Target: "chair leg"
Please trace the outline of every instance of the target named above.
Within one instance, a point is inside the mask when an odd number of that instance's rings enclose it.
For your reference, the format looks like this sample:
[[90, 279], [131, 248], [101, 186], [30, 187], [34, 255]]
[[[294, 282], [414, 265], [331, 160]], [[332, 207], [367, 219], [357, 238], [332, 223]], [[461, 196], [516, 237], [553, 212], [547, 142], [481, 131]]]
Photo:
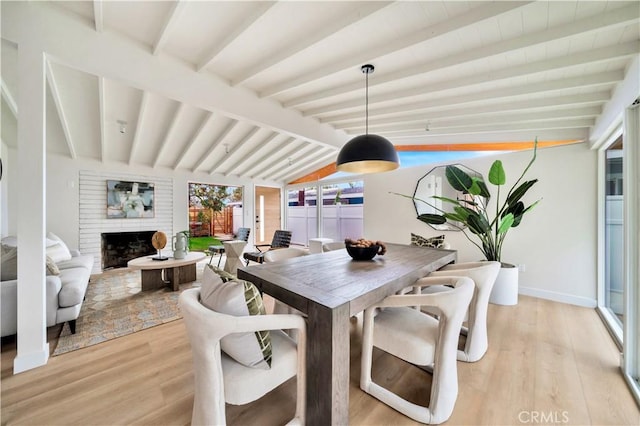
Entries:
[[70, 327], [71, 334], [75, 334], [76, 332], [76, 320], [74, 319], [75, 320], [71, 320], [68, 322]]
[[368, 308], [364, 311], [363, 322], [362, 343], [361, 364], [360, 387], [362, 390], [368, 393], [372, 382], [371, 376], [372, 364], [373, 340], [373, 316], [375, 309]]

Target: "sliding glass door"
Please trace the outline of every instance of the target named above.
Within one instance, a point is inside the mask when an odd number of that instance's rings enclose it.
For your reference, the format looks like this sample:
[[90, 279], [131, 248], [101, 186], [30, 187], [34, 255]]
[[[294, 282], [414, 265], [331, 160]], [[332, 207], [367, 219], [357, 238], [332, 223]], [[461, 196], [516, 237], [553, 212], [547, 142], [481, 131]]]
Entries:
[[636, 399], [640, 404], [640, 169], [640, 97], [632, 105], [626, 109], [624, 119], [624, 145], [623, 149], [624, 169], [624, 258], [623, 275], [624, 279], [623, 354], [623, 363], [622, 367], [627, 381]]
[[637, 102], [625, 110], [623, 124], [600, 150], [599, 165], [600, 231], [598, 297], [598, 309], [621, 349], [622, 368], [625, 379], [637, 400], [640, 402], [640, 194], [640, 109]]
[[302, 186], [291, 187], [287, 189], [287, 212], [286, 225], [287, 229], [292, 231], [292, 244], [308, 245], [310, 239], [320, 237], [327, 238], [337, 241], [342, 240], [346, 237], [359, 238], [363, 236], [364, 219], [363, 221], [364, 186], [362, 181], [332, 181], [334, 182], [309, 184]]
[[623, 216], [624, 208], [623, 179], [623, 142], [621, 136], [605, 151], [605, 264], [604, 287], [604, 308], [608, 310], [615, 329], [621, 331], [624, 317], [623, 293], [624, 275], [624, 221]]

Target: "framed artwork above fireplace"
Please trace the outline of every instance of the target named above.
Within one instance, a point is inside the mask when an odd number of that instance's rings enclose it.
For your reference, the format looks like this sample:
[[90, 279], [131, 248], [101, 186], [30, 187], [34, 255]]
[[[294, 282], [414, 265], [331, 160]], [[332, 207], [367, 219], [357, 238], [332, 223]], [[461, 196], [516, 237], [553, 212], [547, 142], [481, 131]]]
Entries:
[[146, 182], [135, 182], [115, 180], [107, 180], [107, 219], [113, 219], [134, 218], [138, 219], [143, 218], [154, 218], [154, 184]]

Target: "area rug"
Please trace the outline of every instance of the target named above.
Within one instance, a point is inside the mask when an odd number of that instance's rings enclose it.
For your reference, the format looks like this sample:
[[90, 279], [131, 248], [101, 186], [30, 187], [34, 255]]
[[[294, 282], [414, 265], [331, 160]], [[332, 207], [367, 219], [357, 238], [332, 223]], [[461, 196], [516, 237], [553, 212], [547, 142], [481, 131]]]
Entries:
[[71, 334], [69, 324], [65, 323], [52, 356], [54, 356], [100, 343], [182, 318], [177, 304], [180, 291], [199, 285], [199, 280], [202, 274], [203, 265], [197, 265], [197, 281], [190, 283], [181, 284], [179, 291], [170, 291], [168, 288], [142, 292], [140, 272], [127, 269], [119, 269], [92, 276], [80, 314], [76, 324], [76, 334]]

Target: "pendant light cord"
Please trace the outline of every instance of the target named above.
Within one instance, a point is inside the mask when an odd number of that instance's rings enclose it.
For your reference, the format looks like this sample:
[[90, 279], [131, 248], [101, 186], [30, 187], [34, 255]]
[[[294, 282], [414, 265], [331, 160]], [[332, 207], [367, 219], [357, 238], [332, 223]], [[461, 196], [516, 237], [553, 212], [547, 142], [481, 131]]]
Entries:
[[365, 134], [368, 135], [368, 77], [369, 73], [367, 71], [365, 74], [366, 87], [366, 91], [365, 100], [366, 98], [365, 105], [365, 124], [366, 122]]

